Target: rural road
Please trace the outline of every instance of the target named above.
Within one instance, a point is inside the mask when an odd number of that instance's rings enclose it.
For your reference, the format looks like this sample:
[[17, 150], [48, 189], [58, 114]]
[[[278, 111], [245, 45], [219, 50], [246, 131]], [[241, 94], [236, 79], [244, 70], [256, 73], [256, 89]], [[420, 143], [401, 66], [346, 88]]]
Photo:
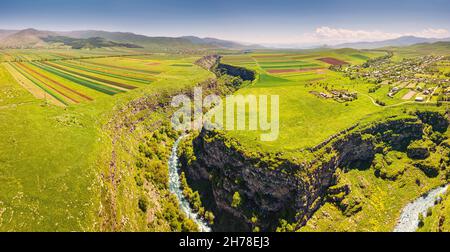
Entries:
[[407, 101], [391, 105], [383, 106], [382, 106], [377, 103], [376, 102], [370, 95], [364, 94], [360, 94], [369, 98], [373, 104], [374, 105], [378, 107], [383, 107], [387, 108], [392, 107], [400, 106], [405, 104], [414, 103], [413, 101]]
[[435, 87], [433, 91], [429, 96], [426, 102], [427, 103], [429, 103], [434, 94], [438, 88], [439, 87]]

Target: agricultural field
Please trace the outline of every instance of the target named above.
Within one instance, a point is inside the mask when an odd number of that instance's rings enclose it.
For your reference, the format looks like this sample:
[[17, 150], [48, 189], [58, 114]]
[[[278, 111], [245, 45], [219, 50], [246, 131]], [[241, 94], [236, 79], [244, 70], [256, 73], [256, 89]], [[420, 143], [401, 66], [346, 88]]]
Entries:
[[[102, 180], [98, 177], [107, 173], [104, 164], [109, 164], [111, 151], [127, 168], [133, 157], [124, 150], [135, 149], [153, 157], [131, 135], [123, 134], [119, 140], [123, 147], [114, 150], [103, 126], [108, 124], [121, 107], [136, 99], [150, 95], [172, 94], [216, 76], [194, 64], [202, 55], [164, 54], [149, 54], [138, 51], [108, 50], [102, 49], [87, 51], [46, 49], [42, 50], [3, 50], [0, 66], [0, 119], [4, 130], [0, 135], [4, 140], [0, 149], [0, 180], [5, 184], [0, 191], [0, 230], [88, 231], [101, 229], [97, 213], [103, 207], [104, 191], [100, 191]], [[392, 115], [403, 114], [437, 102], [430, 93], [429, 100], [423, 103], [413, 101], [419, 91], [436, 87], [426, 82], [412, 86], [408, 83], [378, 84], [364, 78], [352, 78], [341, 71], [387, 55], [386, 51], [342, 49], [336, 50], [282, 51], [256, 51], [249, 53], [224, 52], [222, 63], [248, 68], [256, 72], [256, 80], [238, 90], [235, 94], [280, 95], [280, 130], [278, 140], [271, 142], [259, 142], [260, 131], [228, 131], [226, 136], [238, 141], [244, 149], [259, 153], [282, 153], [283, 157], [298, 159], [310, 157], [307, 150], [316, 146], [331, 136], [358, 124], [370, 123]], [[402, 153], [391, 153], [396, 159], [396, 165], [407, 167], [400, 173], [404, 176], [399, 183], [390, 183], [375, 176], [372, 170], [351, 169], [340, 177], [340, 183], [355, 185], [364, 182], [372, 191], [355, 190], [351, 196], [360, 199], [365, 208], [357, 215], [348, 219], [334, 204], [326, 204], [317, 211], [303, 231], [386, 230], [392, 228], [402, 206], [424, 192], [440, 184], [442, 178], [429, 178], [412, 166], [412, 161]], [[124, 177], [122, 193], [118, 198], [121, 212], [115, 214], [132, 219], [123, 230], [146, 230], [145, 218], [135, 205], [139, 202], [126, 199], [127, 192], [137, 197], [131, 186], [138, 184], [155, 197], [163, 200], [152, 201], [158, 209], [164, 208], [166, 196], [156, 196], [150, 185], [138, 182], [136, 177]], [[151, 122], [168, 116], [155, 111], [143, 127], [152, 128]], [[389, 215], [377, 216], [376, 212], [387, 204], [391, 204]], [[322, 217], [328, 213], [337, 224], [331, 227], [328, 219]], [[421, 186], [414, 192], [416, 178], [421, 179]], [[395, 87], [400, 89], [391, 96], [386, 95]], [[171, 230], [165, 225], [151, 230]], [[174, 139], [164, 139], [162, 145], [169, 144]], [[366, 222], [357, 219], [375, 216]], [[162, 165], [151, 164], [150, 169], [156, 169]], [[441, 71], [445, 71], [447, 66], [441, 62]], [[153, 142], [149, 141], [150, 148], [156, 148]], [[387, 195], [394, 188], [399, 192]], [[186, 230], [177, 226], [172, 230]], [[362, 225], [351, 226], [356, 221]], [[167, 175], [161, 175], [160, 182]], [[437, 93], [445, 88], [439, 87]], [[397, 200], [400, 194], [402, 201]]]
[[87, 50], [79, 51], [81, 50], [59, 49], [39, 49], [37, 52], [36, 49], [5, 49], [1, 50], [0, 55], [0, 62], [13, 61], [52, 60], [75, 58], [103, 57], [118, 55], [134, 54], [143, 52], [132, 50], [128, 50], [120, 48], [102, 48], [94, 50]]
[[[331, 71], [328, 67], [338, 64], [363, 64], [367, 59], [383, 56], [386, 52], [376, 51], [361, 51], [346, 49], [342, 50], [320, 52], [316, 51], [300, 53], [296, 52], [284, 53], [257, 53], [237, 56], [231, 55], [224, 56], [224, 62], [251, 68], [259, 73], [259, 80], [252, 85], [238, 91], [239, 94], [267, 94], [280, 96], [280, 111], [285, 111], [280, 116], [280, 135], [277, 141], [269, 142], [253, 141], [258, 138], [259, 132], [245, 132], [233, 131], [229, 134], [242, 139], [242, 143], [273, 151], [295, 151], [314, 146], [335, 133], [350, 127], [360, 120], [373, 113], [380, 112], [383, 108], [375, 103], [376, 99], [381, 98], [389, 101], [389, 105], [403, 102], [401, 93], [392, 99], [382, 92], [387, 90], [387, 86], [373, 94], [369, 94], [369, 89], [374, 85], [364, 80], [351, 80], [342, 76], [342, 74]], [[339, 102], [333, 99], [327, 99], [319, 97], [313, 93], [328, 93], [332, 90], [344, 90], [358, 93], [358, 99], [350, 102]]]
[[379, 51], [370, 51], [364, 52], [351, 49], [339, 49], [341, 50], [326, 51], [300, 51], [274, 52], [256, 52], [251, 54], [229, 55], [224, 55], [224, 62], [254, 69], [265, 73], [277, 75], [292, 75], [305, 73], [322, 72], [326, 70], [331, 65], [359, 64], [364, 62], [371, 57], [377, 57], [385, 54], [385, 52]]
[[[253, 53], [239, 56], [231, 55], [224, 56], [224, 61], [250, 68], [259, 73], [259, 79], [251, 85], [239, 90], [237, 94], [279, 95], [280, 105], [280, 127], [279, 138], [273, 142], [264, 142], [259, 140], [260, 131], [228, 131], [225, 136], [238, 141], [240, 150], [249, 154], [257, 152], [273, 152], [295, 160], [312, 158], [309, 150], [318, 145], [333, 135], [357, 125], [369, 125], [393, 116], [401, 116], [417, 110], [436, 108], [438, 94], [445, 90], [447, 63], [439, 53], [430, 55], [428, 50], [412, 55], [405, 49], [393, 50], [392, 65], [403, 71], [412, 71], [410, 65], [414, 66], [415, 71], [420, 72], [424, 69], [422, 75], [414, 75], [405, 81], [375, 82], [365, 77], [355, 77], [347, 74], [352, 67], [364, 64], [369, 60], [385, 57], [388, 52], [378, 51], [358, 51], [348, 49], [329, 52], [289, 53]], [[334, 188], [351, 188], [350, 192], [341, 203], [327, 202], [316, 211], [300, 231], [393, 231], [403, 207], [421, 195], [443, 184], [447, 180], [444, 174], [430, 176], [419, 169], [418, 162], [401, 151], [387, 151], [382, 155], [378, 156], [367, 164], [339, 168], [337, 172], [338, 182]], [[447, 148], [437, 147], [436, 153], [425, 160], [437, 168], [441, 150], [444, 156]], [[359, 68], [359, 74], [384, 72], [382, 67]], [[440, 73], [428, 74], [428, 68], [420, 66], [432, 64], [440, 69]], [[439, 109], [444, 112], [448, 107], [447, 103], [441, 103]], [[377, 170], [381, 163], [383, 167], [381, 176]], [[342, 94], [346, 94], [346, 100], [338, 99]], [[387, 70], [385, 80], [389, 80], [389, 74]], [[417, 101], [418, 95], [425, 99]], [[313, 154], [317, 159], [322, 154]], [[356, 100], [350, 94], [356, 94]], [[427, 229], [431, 220], [427, 220]], [[388, 64], [385, 68], [393, 67]]]
[[99, 230], [98, 212], [101, 206], [99, 171], [98, 161], [109, 158], [105, 154], [111, 143], [105, 140], [103, 128], [117, 107], [139, 97], [166, 92], [174, 92], [194, 85], [211, 77], [210, 73], [192, 64], [199, 56], [168, 55], [118, 56], [117, 52], [105, 54], [103, 50], [84, 52], [77, 50], [67, 50], [63, 52], [66, 57], [47, 59], [57, 52], [46, 50], [9, 50], [0, 52], [5, 62], [0, 63], [0, 123], [1, 130], [0, 158], [0, 231], [82, 231]]
[[[250, 233], [288, 232], [288, 241], [301, 244], [306, 232], [450, 232], [450, 18], [450, 5], [442, 0], [399, 2], [341, 0], [313, 1], [112, 1], [24, 1], [2, 1], [0, 10], [0, 232], [157, 232], [179, 237], [163, 245], [179, 249], [212, 250], [222, 247], [275, 248], [280, 242], [265, 236], [253, 237]], [[210, 239], [208, 234], [190, 235], [197, 233], [243, 233], [236, 239]], [[117, 245], [117, 240], [103, 244]]]

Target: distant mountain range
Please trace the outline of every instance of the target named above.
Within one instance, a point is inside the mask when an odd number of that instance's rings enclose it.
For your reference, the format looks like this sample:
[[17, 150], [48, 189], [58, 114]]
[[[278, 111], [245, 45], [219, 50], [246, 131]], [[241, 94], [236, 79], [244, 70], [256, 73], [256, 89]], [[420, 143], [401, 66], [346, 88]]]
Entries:
[[107, 40], [103, 38], [99, 37], [94, 37], [83, 39], [85, 38], [74, 38], [63, 36], [49, 36], [41, 39], [45, 42], [52, 44], [59, 44], [69, 46], [73, 49], [81, 49], [86, 48], [93, 49], [91, 48], [111, 47], [115, 47], [136, 48], [144, 48], [141, 46], [129, 43], [119, 43]]
[[237, 49], [235, 48], [242, 49], [260, 49], [264, 48], [263, 46], [255, 44], [248, 45], [244, 45], [240, 43], [231, 41], [218, 39], [214, 38], [201, 38], [193, 36], [182, 36], [184, 37], [180, 37], [180, 38], [189, 40], [191, 42], [198, 45], [210, 45], [221, 48], [232, 49]]
[[29, 48], [46, 47], [48, 44], [41, 39], [53, 35], [57, 34], [52, 32], [46, 31], [40, 31], [33, 29], [25, 29], [27, 30], [16, 31], [12, 31], [0, 32], [0, 34], [4, 34], [4, 36], [0, 38], [0, 48]]
[[0, 30], [0, 48], [45, 48], [63, 46], [69, 46], [75, 49], [89, 48], [108, 47], [146, 48], [147, 49], [251, 49], [262, 48], [261, 46], [255, 45], [244, 45], [236, 42], [211, 38], [201, 38], [193, 36], [177, 37], [151, 37], [132, 33], [99, 31], [92, 30], [63, 32], [43, 31], [32, 29], [19, 30], [21, 31], [7, 30]]
[[370, 42], [364, 42], [348, 43], [332, 46], [332, 48], [343, 48], [366, 49], [373, 49], [387, 47], [399, 47], [425, 43], [446, 42], [450, 41], [450, 38], [439, 39], [433, 38], [424, 38], [412, 36], [404, 36], [394, 39], [386, 40], [382, 41]]
[[[143, 48], [157, 50], [184, 50], [207, 49], [235, 49], [239, 50], [250, 49], [262, 49], [266, 47], [255, 44], [251, 45], [246, 45], [237, 42], [212, 38], [201, 38], [193, 36], [173, 37], [153, 37], [125, 32], [113, 32], [90, 30], [65, 32], [43, 31], [32, 29], [26, 29], [24, 30], [0, 30], [0, 48], [42, 48], [71, 47], [75, 49], [109, 47]], [[441, 39], [416, 37], [412, 36], [399, 37], [399, 38], [381, 41], [369, 42], [346, 43], [333, 46], [328, 46], [325, 48], [336, 48], [371, 49], [387, 47], [399, 47], [425, 43], [446, 42], [450, 41], [450, 38]], [[298, 48], [298, 46], [292, 46], [292, 48]], [[284, 45], [283, 48], [289, 48]], [[308, 48], [315, 48], [311, 46]]]
[[12, 34], [18, 32], [14, 30], [0, 30], [0, 40], [3, 39], [3, 38], [8, 36]]

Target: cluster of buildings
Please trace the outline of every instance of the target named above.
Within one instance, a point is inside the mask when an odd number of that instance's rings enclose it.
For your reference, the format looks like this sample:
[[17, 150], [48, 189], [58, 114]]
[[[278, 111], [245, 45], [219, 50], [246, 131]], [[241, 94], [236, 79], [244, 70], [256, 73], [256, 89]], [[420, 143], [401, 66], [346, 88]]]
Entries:
[[444, 59], [444, 56], [436, 56], [430, 55], [425, 56], [410, 58], [406, 58], [399, 62], [392, 62], [394, 61], [384, 59], [379, 61], [374, 60], [369, 63], [366, 63], [362, 65], [356, 65], [350, 66], [341, 70], [346, 75], [352, 78], [361, 77], [372, 80], [377, 83], [391, 84], [399, 82], [434, 84], [440, 85], [441, 84], [450, 84], [450, 79], [438, 78], [433, 75], [439, 71], [434, 66], [434, 64]]
[[339, 102], [346, 102], [356, 100], [358, 97], [356, 92], [351, 92], [344, 90], [332, 90], [328, 92], [330, 93], [311, 91], [310, 93], [322, 98], [329, 99], [333, 99]]
[[432, 66], [445, 58], [442, 56], [431, 56], [426, 56], [410, 58], [406, 58], [399, 62], [393, 62], [389, 60], [375, 61], [367, 65], [367, 64], [350, 66], [342, 70], [346, 75], [356, 77], [362, 77], [374, 80], [377, 82], [383, 82], [387, 81], [392, 83], [399, 82], [432, 83], [438, 84], [450, 81], [449, 79], [444, 79], [432, 77], [437, 70]]
[[383, 57], [371, 60], [361, 65], [352, 65], [338, 70], [351, 79], [360, 78], [366, 79], [377, 84], [384, 84], [393, 85], [387, 95], [392, 98], [403, 88], [408, 88], [421, 94], [414, 99], [419, 102], [424, 101], [426, 97], [433, 94], [437, 87], [442, 87], [440, 94], [444, 96], [450, 95], [450, 90], [446, 89], [450, 84], [450, 78], [440, 73], [437, 63], [441, 62], [449, 59], [442, 56], [427, 55], [418, 57], [406, 58], [401, 61], [396, 62], [391, 60], [391, 57]]

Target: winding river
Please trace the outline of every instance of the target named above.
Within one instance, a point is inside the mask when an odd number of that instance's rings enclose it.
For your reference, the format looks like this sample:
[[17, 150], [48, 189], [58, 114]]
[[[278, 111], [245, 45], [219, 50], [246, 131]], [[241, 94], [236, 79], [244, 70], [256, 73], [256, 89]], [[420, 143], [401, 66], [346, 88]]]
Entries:
[[419, 223], [419, 214], [421, 213], [426, 217], [427, 210], [434, 205], [436, 198], [446, 192], [448, 188], [448, 185], [442, 186], [434, 189], [428, 192], [427, 194], [420, 197], [414, 201], [408, 204], [402, 211], [402, 213], [397, 225], [394, 229], [394, 232], [414, 232], [417, 230]]
[[178, 155], [177, 155], [179, 143], [185, 137], [181, 135], [175, 142], [172, 148], [171, 153], [168, 164], [169, 168], [169, 191], [176, 195], [180, 203], [180, 207], [183, 212], [191, 219], [197, 224], [201, 232], [209, 232], [212, 230], [201, 217], [192, 210], [188, 202], [182, 193], [180, 180], [179, 171]]
[[[399, 221], [393, 231], [396, 232], [412, 232], [416, 231], [419, 223], [419, 213], [422, 213], [425, 217], [428, 208], [434, 206], [436, 198], [446, 192], [448, 188], [448, 184], [434, 189], [405, 206], [402, 211]], [[188, 202], [182, 193], [179, 173], [178, 150], [179, 142], [186, 136], [180, 136], [175, 142], [172, 148], [168, 164], [169, 168], [169, 190], [176, 195], [180, 203], [180, 207], [183, 212], [198, 225], [201, 232], [210, 232], [211, 228], [207, 224], [199, 215], [192, 210]]]

